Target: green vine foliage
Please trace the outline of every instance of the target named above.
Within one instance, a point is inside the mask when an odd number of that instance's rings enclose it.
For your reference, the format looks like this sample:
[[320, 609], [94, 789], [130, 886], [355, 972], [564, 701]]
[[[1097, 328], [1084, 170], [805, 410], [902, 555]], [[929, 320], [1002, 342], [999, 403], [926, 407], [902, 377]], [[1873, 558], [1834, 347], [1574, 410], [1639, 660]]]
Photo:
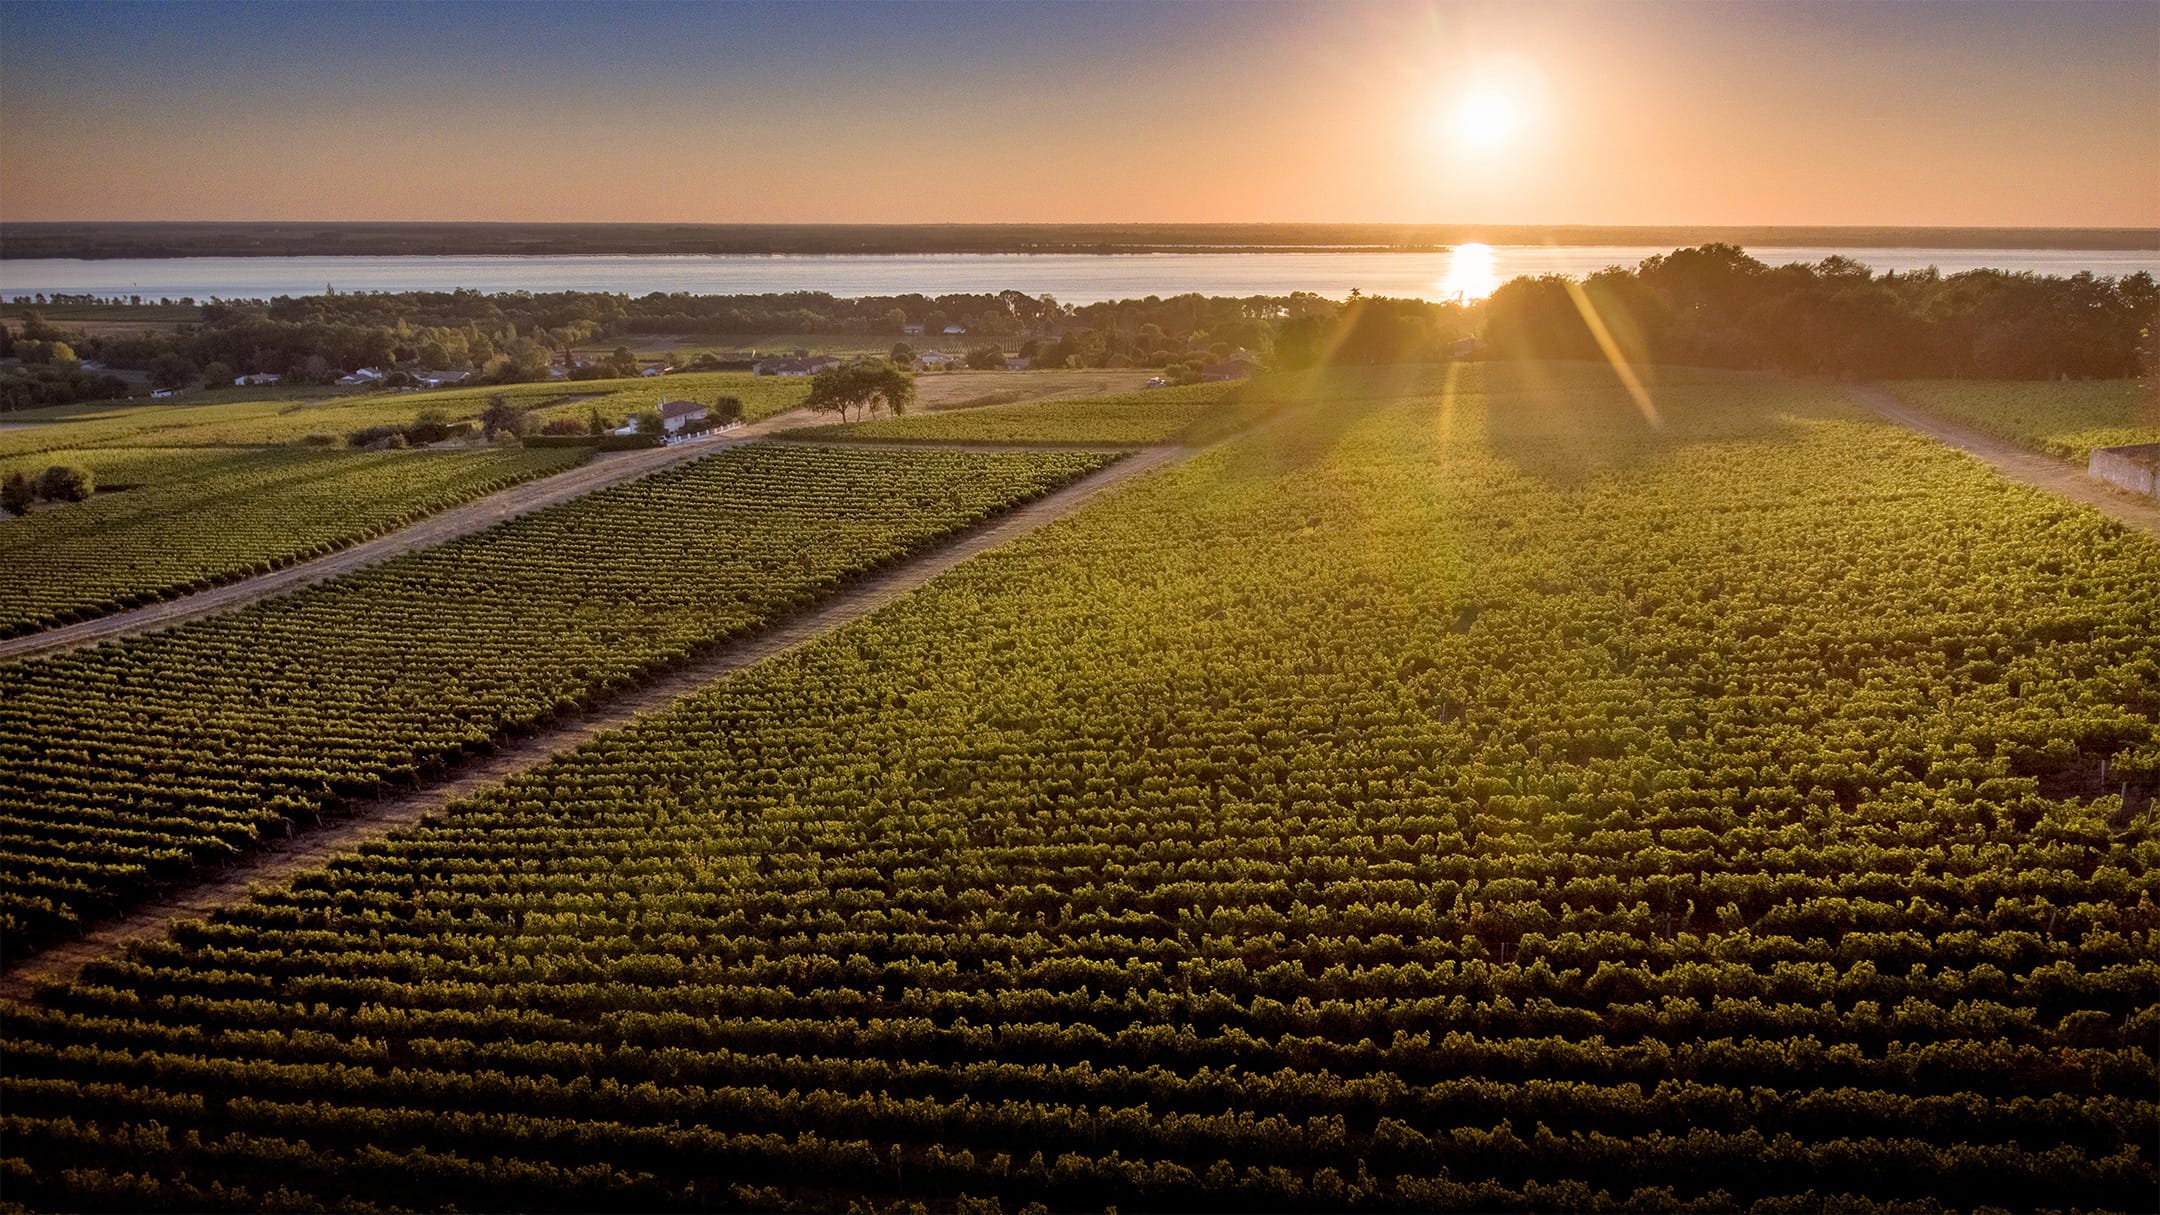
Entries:
[[973, 563], [878, 615], [734, 678], [391, 839], [5, 1011], [4, 1180], [9, 1199], [36, 1208], [373, 1206], [487, 1209], [1941, 1210], [2147, 1208], [2153, 1195], [2160, 990], [2151, 787], [2160, 701], [2160, 546], [1853, 411], [1832, 390], [1708, 372], [1652, 377], [1656, 428], [1601, 373], [1549, 366], [1521, 380], [1462, 371], [1446, 390], [1323, 399]]

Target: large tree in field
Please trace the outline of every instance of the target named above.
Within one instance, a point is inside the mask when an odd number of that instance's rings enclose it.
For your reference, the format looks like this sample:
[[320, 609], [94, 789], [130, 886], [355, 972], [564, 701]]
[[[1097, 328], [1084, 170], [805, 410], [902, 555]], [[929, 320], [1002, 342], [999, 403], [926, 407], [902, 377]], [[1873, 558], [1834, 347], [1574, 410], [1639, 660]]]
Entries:
[[895, 415], [904, 413], [915, 399], [914, 379], [910, 374], [890, 365], [865, 361], [826, 369], [815, 374], [805, 406], [813, 410], [838, 413], [844, 423], [852, 410], [866, 416], [881, 403]]

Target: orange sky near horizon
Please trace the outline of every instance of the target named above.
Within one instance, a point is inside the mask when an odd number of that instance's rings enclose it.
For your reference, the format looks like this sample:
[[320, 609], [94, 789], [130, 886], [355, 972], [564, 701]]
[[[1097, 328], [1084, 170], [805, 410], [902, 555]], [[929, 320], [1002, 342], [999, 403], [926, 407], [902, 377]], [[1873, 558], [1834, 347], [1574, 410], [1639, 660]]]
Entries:
[[[110, 219], [809, 222], [1263, 222], [2160, 227], [2160, 3], [2056, 5], [1372, 5], [967, 7], [386, 7], [0, 6], [0, 221]], [[1468, 94], [1496, 98], [1505, 131], [1465, 134], [1458, 112]]]

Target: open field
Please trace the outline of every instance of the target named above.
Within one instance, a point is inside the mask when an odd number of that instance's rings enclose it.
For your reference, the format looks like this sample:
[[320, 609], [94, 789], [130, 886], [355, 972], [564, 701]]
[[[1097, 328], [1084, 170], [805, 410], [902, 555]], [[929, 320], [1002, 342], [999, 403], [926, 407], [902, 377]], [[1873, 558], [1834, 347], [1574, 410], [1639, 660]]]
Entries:
[[2160, 400], [2152, 387], [2130, 379], [2095, 381], [1892, 381], [1883, 386], [1913, 406], [2082, 466], [2094, 447], [2160, 442]]
[[798, 429], [786, 433], [802, 438], [901, 443], [1100, 443], [1134, 445], [1210, 440], [1239, 429], [1279, 407], [1279, 401], [1256, 399], [1250, 401], [1228, 384], [1206, 384], [1115, 395], [988, 405]]
[[1102, 465], [1108, 457], [1079, 453], [868, 452], [756, 445], [740, 447], [231, 614], [81, 652], [0, 667], [0, 928], [11, 954], [97, 913], [125, 905], [294, 821], [307, 824], [343, 800], [375, 795], [591, 701], [803, 607], [854, 578]]
[[999, 371], [995, 370], [959, 370], [924, 373], [917, 377], [918, 407], [931, 411], [1030, 401], [1099, 396], [1140, 391], [1156, 371], [1143, 368]]
[[[32, 1207], [387, 1205], [503, 1209], [948, 1208], [1605, 1209], [2142, 1208], [2155, 1190], [2160, 825], [2160, 544], [1861, 413], [1834, 388], [1710, 371], [1653, 375], [1657, 428], [1602, 373], [1566, 366], [1338, 374], [1252, 386], [1283, 406], [1270, 423], [970, 563], [887, 609], [161, 941], [4, 1012], [7, 1194]], [[187, 685], [202, 716], [227, 684], [155, 678], [147, 639], [106, 655], [104, 699]], [[621, 671], [633, 626], [531, 613], [592, 672]], [[316, 627], [267, 611], [220, 642], [232, 657]], [[91, 719], [75, 683], [37, 705], [42, 726]], [[562, 576], [532, 537], [493, 577]], [[470, 677], [444, 653], [387, 702]], [[224, 778], [257, 791], [298, 781], [269, 759]]]
[[457, 452], [194, 448], [107, 448], [57, 451], [0, 461], [0, 475], [65, 463], [90, 469], [101, 489], [86, 503], [55, 505], [0, 525], [0, 637], [15, 635], [213, 586], [344, 547], [460, 503], [572, 467], [590, 454], [580, 450], [516, 448]]

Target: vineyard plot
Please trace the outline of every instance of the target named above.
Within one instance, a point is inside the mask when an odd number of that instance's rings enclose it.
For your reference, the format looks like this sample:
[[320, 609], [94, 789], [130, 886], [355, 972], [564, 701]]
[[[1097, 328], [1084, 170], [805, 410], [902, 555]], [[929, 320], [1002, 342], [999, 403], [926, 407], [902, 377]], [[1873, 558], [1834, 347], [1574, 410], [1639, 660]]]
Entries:
[[871, 452], [755, 445], [738, 448], [239, 612], [61, 657], [0, 667], [0, 927], [13, 951], [251, 845], [262, 833], [308, 823], [330, 806], [422, 778], [511, 730], [526, 729], [825, 595], [850, 579], [1101, 466], [1110, 457], [1086, 453]]
[[1652, 383], [1657, 430], [1615, 386], [1494, 387], [1473, 369], [1447, 395], [1321, 402], [967, 565], [873, 618], [726, 682], [407, 832], [4, 1013], [6, 1192], [31, 1208], [367, 1204], [478, 1209], [1056, 1208], [1233, 1209], [2137, 1209], [2151, 1205], [2160, 996], [2153, 811], [2122, 804], [2117, 778], [2150, 782], [2160, 701], [2160, 546], [1860, 415], [1827, 391], [1730, 376]]
[[2134, 380], [2007, 382], [2006, 381], [1893, 381], [1883, 385], [1899, 398], [1923, 410], [2082, 466], [2094, 447], [2160, 442], [2160, 401], [2152, 387]]
[[358, 452], [297, 449], [113, 448], [57, 452], [0, 462], [0, 475], [61, 464], [85, 467], [101, 489], [87, 502], [55, 506], [12, 521], [0, 518], [0, 637], [20, 635], [213, 586], [320, 555], [400, 527], [417, 518], [577, 464], [587, 453], [561, 450], [487, 450], [471, 452]]

